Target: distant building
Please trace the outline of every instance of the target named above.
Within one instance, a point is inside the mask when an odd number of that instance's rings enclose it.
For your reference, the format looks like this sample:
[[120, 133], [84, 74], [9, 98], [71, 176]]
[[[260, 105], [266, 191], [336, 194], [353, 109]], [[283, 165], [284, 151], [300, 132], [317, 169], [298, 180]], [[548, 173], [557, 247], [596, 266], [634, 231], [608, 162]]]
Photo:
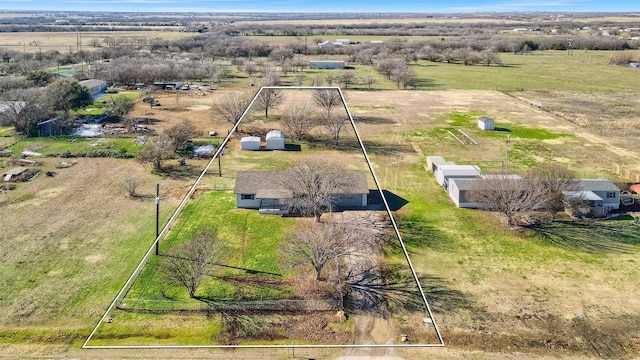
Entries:
[[344, 69], [345, 65], [345, 61], [331, 61], [318, 60], [314, 61], [310, 61], [309, 66], [310, 69]]
[[94, 98], [98, 95], [105, 92], [107, 87], [107, 85], [105, 81], [94, 79], [90, 79], [88, 80], [80, 81], [79, 84], [88, 90]]

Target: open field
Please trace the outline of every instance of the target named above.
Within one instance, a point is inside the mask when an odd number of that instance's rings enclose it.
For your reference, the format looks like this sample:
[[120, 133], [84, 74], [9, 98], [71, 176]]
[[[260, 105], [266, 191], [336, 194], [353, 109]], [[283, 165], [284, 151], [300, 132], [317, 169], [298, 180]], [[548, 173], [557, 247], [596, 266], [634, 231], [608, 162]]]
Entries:
[[152, 40], [157, 38], [167, 40], [175, 40], [180, 39], [186, 36], [193, 36], [177, 31], [110, 31], [108, 32], [12, 32], [0, 32], [0, 50], [11, 50], [30, 53], [44, 52], [54, 50], [61, 52], [76, 52], [82, 50], [97, 51], [101, 47], [107, 46], [104, 40], [106, 38], [126, 40], [124, 39], [139, 39]]
[[[491, 214], [454, 208], [433, 178], [422, 167], [425, 155], [441, 155], [452, 161], [502, 160], [505, 142], [500, 133], [491, 136], [475, 130], [474, 117], [481, 113], [495, 118], [497, 126], [511, 130], [510, 168], [524, 168], [539, 161], [559, 161], [567, 164], [582, 176], [615, 178], [609, 163], [614, 160], [634, 168], [639, 163], [637, 153], [561, 118], [499, 92], [462, 90], [454, 91], [347, 91], [346, 95], [383, 187], [410, 201], [398, 214], [414, 263], [426, 280], [423, 285], [433, 306], [447, 345], [446, 349], [397, 350], [405, 359], [422, 358], [426, 352], [440, 359], [475, 358], [480, 350], [483, 358], [506, 359], [525, 352], [527, 358], [564, 357], [625, 357], [638, 355], [640, 295], [636, 286], [639, 228], [631, 226], [628, 218], [579, 225], [567, 223], [540, 233], [509, 231]], [[19, 184], [18, 190], [0, 194], [2, 218], [2, 287], [7, 289], [0, 300], [0, 342], [5, 354], [86, 357], [147, 357], [156, 355], [169, 358], [212, 356], [220, 358], [247, 357], [253, 351], [219, 352], [203, 350], [155, 351], [81, 350], [77, 349], [153, 239], [153, 202], [148, 196], [145, 201], [127, 199], [115, 182], [123, 173], [134, 173], [146, 180], [142, 193], [151, 197], [155, 181], [163, 184], [165, 217], [176, 203], [190, 179], [172, 180], [151, 175], [131, 160], [80, 159], [74, 167], [58, 170], [55, 178], [39, 177], [32, 182]], [[208, 111], [191, 111], [188, 106], [210, 106], [218, 94], [200, 98], [184, 97], [177, 103], [173, 94], [162, 100], [163, 107], [148, 115], [159, 129], [188, 116], [203, 130], [215, 129], [224, 134], [231, 125], [213, 121]], [[462, 146], [442, 130], [463, 128], [481, 143], [477, 146]], [[343, 352], [339, 351], [295, 350], [297, 355], [329, 359]], [[256, 356], [287, 357], [287, 351], [273, 350]], [[149, 335], [163, 337], [167, 333], [154, 333], [161, 322], [149, 329]], [[52, 168], [59, 159], [47, 159], [45, 167]], [[218, 180], [214, 173], [209, 175], [209, 185]], [[194, 323], [210, 324], [202, 318], [193, 318]], [[149, 112], [143, 104], [136, 111]]]

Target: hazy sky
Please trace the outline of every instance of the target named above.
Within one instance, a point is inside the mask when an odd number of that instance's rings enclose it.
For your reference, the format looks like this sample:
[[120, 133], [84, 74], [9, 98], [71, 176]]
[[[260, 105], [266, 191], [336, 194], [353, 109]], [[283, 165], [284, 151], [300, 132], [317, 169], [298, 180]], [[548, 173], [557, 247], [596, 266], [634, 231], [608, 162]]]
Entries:
[[402, 0], [398, 1], [388, 0], [274, 0], [267, 1], [251, 0], [92, 0], [0, 0], [0, 10], [70, 10], [171, 12], [181, 11], [224, 12], [446, 12], [545, 11], [569, 12], [616, 11], [640, 11], [640, 6], [638, 0], [612, 0], [608, 1], [596, 0], [480, 0]]

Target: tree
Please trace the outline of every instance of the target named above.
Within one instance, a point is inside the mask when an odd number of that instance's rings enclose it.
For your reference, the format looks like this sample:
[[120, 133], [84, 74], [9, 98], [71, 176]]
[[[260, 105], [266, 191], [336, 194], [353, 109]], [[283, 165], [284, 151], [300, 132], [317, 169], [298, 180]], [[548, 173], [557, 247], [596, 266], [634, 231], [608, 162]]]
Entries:
[[403, 63], [398, 63], [396, 67], [392, 71], [392, 76], [395, 81], [398, 88], [406, 89], [407, 87], [415, 82], [415, 73], [413, 69], [407, 65]]
[[542, 204], [544, 209], [550, 214], [552, 222], [555, 218], [557, 212], [564, 210], [565, 191], [574, 193], [580, 190], [580, 185], [575, 176], [575, 172], [561, 164], [551, 163], [542, 163], [531, 171], [529, 177], [536, 180], [544, 190], [548, 192], [547, 200]]
[[344, 191], [350, 188], [355, 182], [351, 173], [338, 164], [326, 161], [326, 159], [308, 158], [294, 164], [284, 172], [279, 180], [283, 186], [291, 191], [293, 195], [293, 200], [291, 204], [292, 209], [299, 212], [304, 216], [313, 216], [318, 223], [321, 216], [325, 211], [330, 211], [335, 201], [335, 195], [339, 190]]
[[330, 116], [333, 109], [341, 103], [342, 101], [341, 97], [337, 89], [319, 89], [314, 91], [312, 97], [315, 104], [327, 112], [327, 116]]
[[492, 48], [486, 49], [480, 53], [481, 60], [484, 65], [489, 66], [493, 63], [498, 65], [502, 63], [496, 50], [495, 47], [490, 47]]
[[106, 106], [106, 113], [113, 116], [120, 117], [124, 117], [133, 109], [134, 105], [133, 100], [124, 96], [118, 96], [112, 98], [110, 102]]
[[5, 111], [0, 112], [0, 123], [13, 126], [16, 132], [31, 136], [36, 135], [37, 126], [38, 122], [46, 119], [49, 114], [49, 109], [42, 93], [39, 89], [33, 88], [24, 89], [18, 88], [10, 91], [6, 91], [0, 95], [0, 100], [5, 101]]
[[354, 239], [349, 234], [349, 230], [342, 224], [331, 221], [326, 223], [312, 223], [308, 222], [300, 223], [285, 236], [285, 242], [282, 250], [286, 257], [290, 265], [310, 265], [315, 270], [316, 280], [322, 280], [322, 271], [329, 262], [348, 254], [350, 249], [354, 244], [350, 241]]
[[282, 124], [291, 136], [298, 140], [299, 140], [311, 130], [315, 125], [315, 118], [313, 112], [312, 106], [309, 102], [298, 103], [296, 102], [284, 110], [281, 119]]
[[135, 177], [131, 175], [126, 175], [120, 182], [120, 186], [123, 190], [127, 192], [127, 194], [130, 198], [134, 198], [138, 196], [136, 192], [137, 188], [141, 185], [142, 181], [138, 178]]
[[234, 92], [226, 95], [218, 102], [214, 103], [213, 108], [215, 112], [225, 120], [235, 125], [237, 123], [247, 107], [250, 101], [245, 93], [239, 92]]
[[172, 140], [165, 134], [161, 134], [155, 142], [152, 142], [140, 151], [137, 157], [138, 161], [145, 163], [151, 163], [156, 171], [162, 171], [164, 162], [174, 156], [174, 145]]
[[349, 122], [349, 118], [344, 114], [331, 114], [323, 119], [322, 123], [329, 133], [336, 147], [339, 143], [339, 139], [341, 131]]
[[25, 78], [29, 81], [35, 86], [43, 86], [47, 84], [50, 80], [52, 76], [50, 72], [42, 70], [36, 70], [38, 71], [33, 71], [26, 74]]
[[262, 89], [256, 100], [255, 104], [259, 110], [264, 110], [265, 114], [265, 119], [269, 118], [268, 117], [268, 113], [270, 108], [276, 107], [282, 103], [284, 99], [284, 96], [282, 92], [276, 89]]
[[552, 197], [550, 192], [536, 179], [522, 179], [507, 175], [497, 175], [475, 180], [466, 194], [467, 200], [480, 204], [490, 210], [501, 212], [507, 217], [507, 223], [509, 227], [513, 227], [515, 215], [519, 213], [541, 209]]
[[186, 119], [181, 122], [172, 126], [164, 131], [171, 141], [174, 149], [183, 149], [186, 145], [189, 140], [198, 135], [197, 129], [193, 123], [189, 120]]
[[93, 100], [89, 90], [80, 85], [77, 81], [63, 80], [59, 80], [47, 86], [46, 90], [47, 96], [53, 109], [63, 111], [66, 117], [68, 115], [71, 109], [75, 109], [93, 104]]
[[169, 252], [166, 257], [163, 257], [161, 264], [164, 274], [168, 280], [172, 281], [184, 286], [188, 290], [189, 296], [193, 298], [202, 281], [208, 276], [211, 266], [221, 260], [223, 247], [222, 242], [218, 239], [216, 229], [200, 230], [188, 241]]

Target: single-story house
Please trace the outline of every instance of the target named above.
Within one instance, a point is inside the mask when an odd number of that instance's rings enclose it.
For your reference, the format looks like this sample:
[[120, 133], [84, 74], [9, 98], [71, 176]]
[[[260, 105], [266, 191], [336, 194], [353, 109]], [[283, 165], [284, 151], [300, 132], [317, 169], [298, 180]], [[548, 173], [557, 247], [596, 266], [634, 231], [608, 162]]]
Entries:
[[104, 93], [105, 92], [107, 87], [107, 83], [104, 81], [96, 79], [90, 79], [88, 80], [80, 81], [79, 84], [83, 87], [87, 89], [89, 91], [93, 98], [95, 98], [100, 94]]
[[578, 211], [583, 215], [592, 215], [598, 217], [606, 216], [610, 211], [619, 209], [620, 205], [620, 189], [609, 180], [603, 179], [580, 179], [578, 181], [580, 190], [576, 191], [570, 191], [563, 193], [569, 198], [578, 199], [580, 203]]
[[494, 120], [486, 116], [481, 116], [478, 120], [478, 127], [483, 130], [495, 130], [495, 124]]
[[448, 179], [453, 178], [475, 178], [480, 177], [482, 173], [479, 167], [475, 165], [441, 165], [436, 169], [435, 173], [438, 183], [446, 189], [448, 188]]
[[250, 150], [254, 151], [256, 150], [260, 150], [261, 143], [261, 139], [260, 137], [252, 136], [247, 136], [249, 137], [245, 137], [241, 138], [241, 150]]
[[[276, 171], [239, 171], [237, 175], [234, 190], [236, 197], [236, 205], [238, 208], [259, 209], [260, 214], [288, 214], [295, 200], [295, 194], [283, 184], [282, 179], [284, 172]], [[334, 195], [335, 199], [334, 207], [341, 208], [363, 208], [367, 206], [369, 190], [365, 174], [360, 172], [353, 172], [354, 181], [350, 183], [349, 188], [342, 189], [338, 189]]]
[[279, 130], [272, 130], [267, 133], [266, 138], [266, 150], [285, 150], [285, 137], [283, 133]]
[[345, 65], [345, 61], [330, 61], [319, 60], [315, 61], [310, 61], [309, 66], [310, 69], [344, 69]]

